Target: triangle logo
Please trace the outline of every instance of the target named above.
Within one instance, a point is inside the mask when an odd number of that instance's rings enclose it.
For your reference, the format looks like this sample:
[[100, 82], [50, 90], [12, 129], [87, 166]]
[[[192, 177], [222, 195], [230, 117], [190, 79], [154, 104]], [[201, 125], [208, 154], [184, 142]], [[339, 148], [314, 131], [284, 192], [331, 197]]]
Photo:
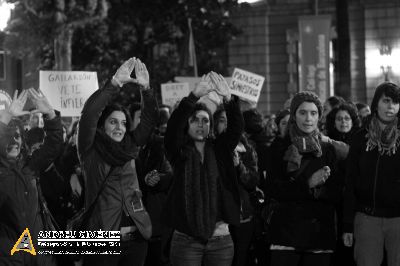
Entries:
[[34, 247], [32, 243], [32, 239], [28, 228], [26, 228], [21, 235], [18, 240], [13, 247], [11, 251], [11, 255], [18, 251], [24, 251], [29, 253], [33, 255], [36, 255], [36, 252]]

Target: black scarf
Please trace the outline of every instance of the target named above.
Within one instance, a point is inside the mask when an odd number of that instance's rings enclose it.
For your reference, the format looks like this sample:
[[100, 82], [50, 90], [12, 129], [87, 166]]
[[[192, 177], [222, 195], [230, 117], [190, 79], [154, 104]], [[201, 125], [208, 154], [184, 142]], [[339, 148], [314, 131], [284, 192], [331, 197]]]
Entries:
[[[206, 143], [204, 150], [204, 160], [202, 164], [201, 159], [201, 155], [194, 146], [192, 146], [186, 150], [188, 155], [185, 164], [185, 190], [184, 192], [188, 224], [195, 237], [197, 237], [205, 240], [212, 236], [216, 223], [218, 212], [218, 203], [217, 199], [218, 195], [218, 178], [219, 174], [215, 152], [211, 143]], [[203, 170], [203, 176], [201, 173]]]
[[94, 146], [101, 156], [106, 162], [112, 166], [123, 166], [124, 164], [137, 157], [138, 148], [129, 135], [125, 134], [125, 135], [121, 142], [117, 142], [112, 139], [101, 129], [97, 129], [95, 138], [94, 142]]

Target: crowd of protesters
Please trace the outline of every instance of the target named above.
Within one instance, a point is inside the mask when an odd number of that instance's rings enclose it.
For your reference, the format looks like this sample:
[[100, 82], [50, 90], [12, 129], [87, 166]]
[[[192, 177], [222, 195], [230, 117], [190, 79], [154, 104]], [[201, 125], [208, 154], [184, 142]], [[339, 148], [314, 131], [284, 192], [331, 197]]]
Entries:
[[[257, 266], [314, 266], [356, 265], [361, 266], [400, 265], [400, 137], [399, 118], [400, 88], [395, 84], [386, 81], [377, 87], [371, 104], [348, 102], [336, 95], [323, 102], [313, 92], [300, 92], [294, 95], [287, 106], [276, 114], [263, 117], [257, 109], [242, 110], [241, 100], [230, 93], [229, 86], [220, 74], [213, 72], [204, 75], [191, 93], [172, 108], [157, 103], [146, 66], [137, 58], [131, 58], [122, 64], [105, 85], [89, 97], [79, 118], [73, 120], [68, 127], [63, 126], [60, 113], [53, 108], [40, 90], [30, 89], [15, 94], [10, 105], [0, 113], [0, 265], [85, 265], [208, 266], [212, 265]], [[33, 256], [26, 252], [17, 252], [11, 256], [10, 251], [25, 228], [29, 228], [35, 247], [40, 230], [66, 230], [77, 213], [85, 217], [79, 229], [90, 230], [120, 231], [120, 254], [106, 255], [85, 255], [77, 257], [42, 255]], [[115, 101], [120, 89], [129, 85], [140, 92], [141, 101], [125, 107]], [[25, 111], [24, 107], [28, 98], [34, 103], [34, 110]]]

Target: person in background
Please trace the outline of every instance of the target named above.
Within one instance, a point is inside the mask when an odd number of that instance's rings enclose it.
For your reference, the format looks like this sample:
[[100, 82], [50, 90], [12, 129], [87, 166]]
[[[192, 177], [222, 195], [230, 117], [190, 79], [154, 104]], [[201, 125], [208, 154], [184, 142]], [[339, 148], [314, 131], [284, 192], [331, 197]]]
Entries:
[[344, 231], [343, 238], [345, 246], [350, 246], [354, 243], [354, 257], [358, 266], [380, 266], [386, 249], [388, 266], [400, 265], [400, 163], [400, 154], [399, 150], [400, 140], [399, 118], [400, 98], [400, 88], [395, 84], [386, 82], [381, 84], [376, 88], [371, 105], [371, 113], [364, 127], [355, 134], [350, 145], [350, 149], [347, 160], [344, 201]]
[[[40, 195], [39, 173], [49, 166], [60, 152], [62, 145], [62, 130], [60, 116], [55, 111], [41, 92], [31, 89], [22, 91], [20, 96], [16, 90], [11, 104], [7, 109], [0, 112], [0, 229], [0, 265], [55, 265], [54, 257], [43, 255], [33, 256], [25, 251], [18, 251], [11, 256], [10, 251], [25, 229], [28, 228], [33, 242], [34, 247], [38, 247], [37, 238], [39, 231], [54, 228], [52, 224], [48, 224], [48, 212], [44, 209], [45, 203]], [[46, 133], [43, 143], [29, 155], [27, 155], [23, 125], [19, 122], [18, 117], [28, 113], [27, 111], [22, 111], [29, 95], [36, 108], [33, 112], [40, 112], [44, 114], [44, 129]]]
[[319, 124], [319, 128], [325, 135], [326, 131], [325, 125], [326, 123], [326, 118], [330, 111], [334, 108], [345, 102], [345, 101], [342, 97], [338, 96], [330, 96], [325, 102], [323, 106], [323, 110], [322, 117], [320, 120]]
[[358, 114], [362, 124], [363, 125], [365, 124], [367, 117], [371, 114], [371, 110], [369, 106], [367, 104], [363, 103], [356, 103], [356, 106], [358, 110]]
[[[257, 165], [257, 156], [255, 151], [252, 146], [248, 143], [247, 139], [243, 133], [238, 144], [234, 151], [233, 158], [235, 168], [236, 168], [239, 186], [239, 191], [241, 204], [240, 225], [238, 226], [231, 225], [230, 230], [234, 244], [234, 256], [232, 265], [239, 266], [244, 266], [248, 265], [250, 247], [254, 238], [255, 226], [255, 207], [251, 197], [256, 191], [259, 177]], [[215, 122], [214, 127], [215, 136], [217, 137], [225, 132], [226, 132], [228, 122], [226, 112], [221, 106], [214, 114], [213, 118]]]
[[[157, 122], [158, 114], [157, 102], [149, 85], [149, 74], [146, 67], [139, 59], [131, 58], [121, 65], [111, 80], [102, 88], [93, 93], [84, 105], [78, 127], [78, 137], [77, 148], [83, 174], [85, 178], [85, 207], [95, 204], [92, 211], [85, 226], [86, 230], [121, 231], [120, 255], [89, 255], [84, 257], [84, 265], [143, 265], [147, 251], [147, 241], [151, 236], [151, 223], [141, 199], [142, 194], [137, 185], [137, 174], [134, 160], [138, 153], [138, 147], [146, 144]], [[132, 123], [129, 112], [123, 107], [114, 101], [121, 87], [127, 83], [137, 83], [140, 87], [142, 106], [141, 120], [134, 131], [131, 127]], [[134, 69], [135, 79], [130, 76]]]
[[[231, 97], [228, 84], [221, 75], [211, 72], [200, 81], [188, 97], [183, 98], [169, 119], [165, 139], [165, 145], [167, 157], [172, 166], [174, 175], [163, 214], [165, 223], [174, 230], [171, 243], [171, 249], [170, 258], [173, 266], [213, 265], [230, 266], [233, 258], [234, 248], [228, 225], [239, 225], [240, 211], [240, 199], [233, 157], [233, 153], [238, 143], [243, 130], [243, 120], [237, 98]], [[216, 92], [223, 97], [228, 123], [226, 131], [218, 136], [215, 140], [210, 137], [213, 126], [213, 118], [211, 112], [204, 104], [198, 103], [199, 99], [212, 91]]]
[[163, 136], [165, 135], [166, 130], [168, 121], [170, 117], [171, 113], [171, 108], [167, 105], [161, 105], [159, 109], [160, 113], [159, 121], [157, 129], [160, 135]]
[[259, 187], [262, 188], [266, 187], [266, 181], [268, 174], [269, 169], [268, 168], [269, 156], [271, 155], [270, 151], [270, 147], [273, 140], [273, 137], [267, 134], [265, 127], [263, 125], [262, 115], [258, 111], [257, 109], [250, 109], [243, 112], [243, 117], [245, 125], [245, 132], [250, 144], [255, 148], [257, 154], [258, 162], [258, 171], [260, 176], [259, 183]]
[[272, 216], [270, 227], [271, 235], [271, 266], [297, 266], [302, 261], [303, 265], [330, 266], [330, 258], [336, 244], [335, 203], [340, 200], [342, 187], [336, 175], [336, 158], [334, 149], [332, 145], [321, 141], [321, 134], [318, 129], [318, 122], [322, 114], [322, 105], [318, 97], [310, 92], [300, 92], [295, 95], [291, 102], [290, 115], [287, 132], [287, 136], [272, 158], [271, 171], [272, 183], [268, 190], [268, 194], [279, 203]]
[[152, 238], [150, 239], [145, 263], [146, 266], [163, 266], [170, 265], [169, 256], [170, 241], [172, 234], [172, 230], [164, 224], [161, 217], [162, 209], [166, 201], [168, 191], [172, 181], [172, 168], [165, 155], [164, 138], [161, 132], [164, 130], [164, 126], [167, 122], [165, 114], [165, 107], [160, 109], [160, 114], [156, 129], [146, 144], [141, 147], [137, 160], [137, 169], [139, 182], [142, 189], [144, 202], [151, 219], [153, 231]]
[[[349, 146], [354, 135], [360, 128], [360, 121], [355, 106], [348, 103], [344, 103], [335, 108], [328, 114], [326, 126], [328, 137], [335, 142], [339, 141], [344, 143], [345, 145]], [[337, 250], [334, 255], [333, 260], [334, 265], [354, 265], [354, 261], [351, 249], [344, 247], [341, 237], [343, 233], [343, 227], [341, 222], [339, 222], [337, 230], [338, 239], [337, 244]], [[346, 170], [346, 158], [343, 158], [337, 162], [337, 172], [340, 179], [344, 186]], [[337, 212], [338, 222], [343, 220], [343, 199], [337, 205]]]

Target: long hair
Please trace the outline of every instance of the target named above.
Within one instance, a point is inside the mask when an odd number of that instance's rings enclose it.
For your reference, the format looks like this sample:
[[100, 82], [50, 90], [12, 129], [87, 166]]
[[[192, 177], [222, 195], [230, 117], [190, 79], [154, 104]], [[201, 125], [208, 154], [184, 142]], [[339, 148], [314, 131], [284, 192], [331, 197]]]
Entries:
[[124, 107], [121, 105], [117, 103], [112, 103], [114, 104], [107, 105], [103, 111], [102, 112], [97, 124], [97, 128], [103, 128], [104, 126], [105, 121], [110, 114], [115, 111], [120, 111], [124, 113], [126, 118], [126, 130], [127, 132], [131, 130], [132, 122], [132, 120], [128, 110]]
[[355, 129], [360, 127], [360, 120], [357, 114], [357, 108], [352, 105], [348, 103], [344, 103], [331, 110], [326, 119], [326, 126], [327, 134], [330, 138], [335, 133], [337, 129], [335, 127], [336, 114], [340, 111], [345, 111], [349, 114], [352, 121], [352, 125], [351, 132]]

